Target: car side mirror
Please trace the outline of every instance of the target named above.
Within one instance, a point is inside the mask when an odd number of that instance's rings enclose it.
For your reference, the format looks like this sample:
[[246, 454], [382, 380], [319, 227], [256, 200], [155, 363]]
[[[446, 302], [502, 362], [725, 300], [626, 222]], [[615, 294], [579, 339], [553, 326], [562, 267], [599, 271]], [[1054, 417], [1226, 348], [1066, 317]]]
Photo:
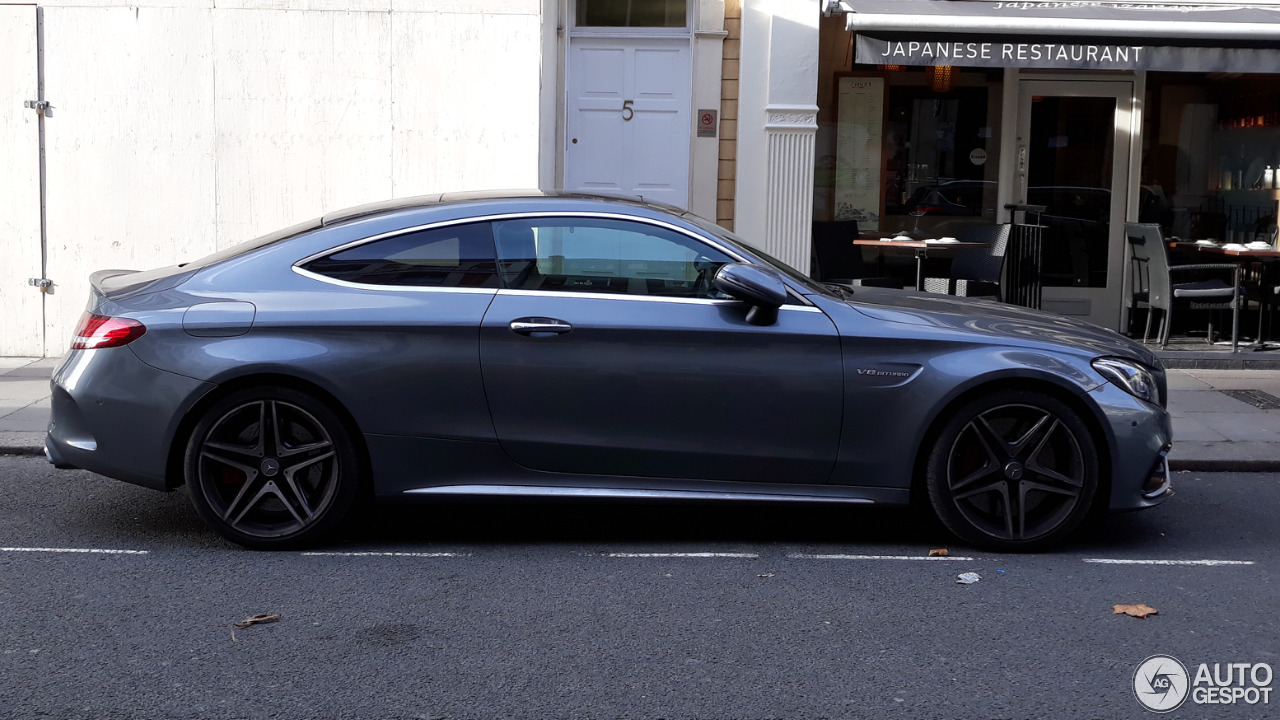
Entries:
[[778, 316], [778, 308], [787, 300], [787, 289], [781, 278], [775, 271], [756, 265], [744, 263], [730, 263], [722, 266], [715, 275], [713, 282], [715, 288], [726, 295], [751, 305], [745, 318], [749, 324], [764, 326], [776, 323]]

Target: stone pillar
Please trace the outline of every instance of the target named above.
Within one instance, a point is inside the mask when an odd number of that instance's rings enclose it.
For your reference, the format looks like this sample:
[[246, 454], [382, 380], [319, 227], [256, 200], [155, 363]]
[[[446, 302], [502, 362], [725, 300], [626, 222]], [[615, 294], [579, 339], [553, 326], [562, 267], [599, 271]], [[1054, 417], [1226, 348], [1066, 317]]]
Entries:
[[769, 105], [766, 110], [767, 162], [766, 168], [765, 223], [762, 250], [805, 273], [809, 270], [813, 195], [814, 158], [817, 106]]
[[758, 248], [803, 272], [809, 271], [810, 257], [815, 138], [817, 127], [817, 85], [820, 11], [811, 3], [778, 3], [767, 0], [744, 0], [735, 209], [735, 231]]

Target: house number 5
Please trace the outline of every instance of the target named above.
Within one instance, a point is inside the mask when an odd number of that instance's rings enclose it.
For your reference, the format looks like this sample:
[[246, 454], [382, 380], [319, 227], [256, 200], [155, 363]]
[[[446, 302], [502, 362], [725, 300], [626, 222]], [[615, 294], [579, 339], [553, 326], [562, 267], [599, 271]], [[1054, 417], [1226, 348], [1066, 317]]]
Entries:
[[624, 101], [622, 112], [624, 121], [631, 121], [635, 113], [632, 107], [634, 101], [631, 100]]

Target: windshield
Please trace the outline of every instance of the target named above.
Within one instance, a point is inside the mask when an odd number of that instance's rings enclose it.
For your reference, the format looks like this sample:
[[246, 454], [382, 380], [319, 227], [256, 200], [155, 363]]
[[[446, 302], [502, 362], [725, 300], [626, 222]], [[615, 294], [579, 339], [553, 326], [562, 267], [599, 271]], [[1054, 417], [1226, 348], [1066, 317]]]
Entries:
[[785, 276], [803, 287], [814, 292], [830, 294], [830, 290], [783, 262], [772, 257], [741, 237], [732, 232], [705, 219], [690, 213], [685, 213], [682, 217], [702, 229], [720, 238], [729, 240], [745, 248]]

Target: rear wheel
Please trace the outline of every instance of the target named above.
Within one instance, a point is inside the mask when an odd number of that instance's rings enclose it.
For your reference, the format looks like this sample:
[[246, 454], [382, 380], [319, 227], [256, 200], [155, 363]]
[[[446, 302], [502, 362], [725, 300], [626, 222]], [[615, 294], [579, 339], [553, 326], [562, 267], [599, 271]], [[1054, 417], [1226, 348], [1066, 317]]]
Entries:
[[333, 531], [355, 503], [360, 464], [350, 435], [341, 419], [327, 405], [302, 392], [287, 388], [250, 388], [233, 393], [213, 404], [197, 424], [189, 441], [185, 458], [185, 478], [193, 504], [202, 518], [224, 537], [243, 546], [259, 549], [284, 549], [315, 543]]
[[945, 424], [929, 457], [926, 479], [930, 501], [939, 518], [950, 531], [978, 547], [998, 551], [1036, 551], [1060, 541], [1078, 526], [1088, 513], [1098, 488], [1098, 452], [1087, 426], [1069, 406], [1046, 394], [1029, 391], [1003, 391], [984, 395], [958, 409]]

